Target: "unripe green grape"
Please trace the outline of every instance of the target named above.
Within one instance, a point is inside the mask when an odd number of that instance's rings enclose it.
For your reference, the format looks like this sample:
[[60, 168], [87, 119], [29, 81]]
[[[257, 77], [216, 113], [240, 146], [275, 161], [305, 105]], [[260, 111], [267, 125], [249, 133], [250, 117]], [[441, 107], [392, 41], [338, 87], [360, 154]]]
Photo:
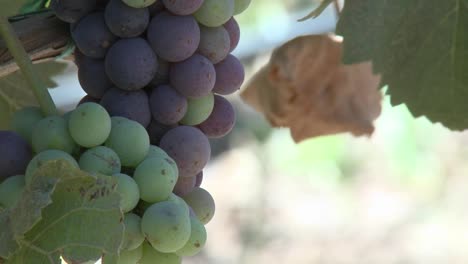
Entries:
[[121, 168], [120, 160], [117, 154], [111, 149], [103, 146], [99, 146], [89, 149], [82, 154], [79, 160], [79, 165], [82, 170], [91, 173], [98, 173], [106, 175], [112, 175], [120, 172]]
[[124, 250], [120, 252], [119, 259], [117, 262], [117, 264], [132, 264], [141, 263], [139, 262], [143, 255], [143, 247], [141, 244], [141, 246], [135, 249], [131, 250]]
[[151, 243], [152, 247], [161, 252], [166, 253], [172, 253], [182, 248], [186, 244], [190, 237], [190, 232], [191, 230], [189, 212], [187, 208], [176, 202], [165, 201], [154, 204], [147, 209], [143, 215], [141, 224], [142, 230], [147, 240]]
[[213, 198], [209, 192], [200, 187], [196, 187], [193, 191], [186, 195], [182, 197], [187, 204], [191, 207], [199, 219], [204, 225], [210, 222], [214, 215], [215, 211], [215, 203]]
[[188, 105], [187, 112], [183, 119], [180, 122], [181, 124], [194, 126], [200, 124], [208, 118], [212, 112], [214, 107], [214, 97], [213, 92], [205, 96], [197, 98], [188, 98]]
[[200, 222], [196, 216], [192, 216], [190, 217], [191, 223], [191, 234], [189, 240], [183, 248], [179, 249], [176, 253], [178, 255], [183, 257], [184, 256], [193, 256], [199, 253], [204, 247], [206, 243], [207, 237], [207, 233], [204, 225]]
[[158, 0], [122, 0], [124, 3], [131, 7], [136, 8], [144, 8], [149, 6], [156, 2]]
[[117, 180], [117, 191], [121, 197], [120, 207], [125, 214], [135, 208], [140, 198], [140, 192], [137, 184], [133, 178], [125, 174], [118, 173], [113, 175]]
[[145, 159], [152, 158], [168, 158], [167, 162], [168, 161], [176, 172], [177, 176], [179, 173], [178, 168], [176, 163], [164, 150], [157, 146], [151, 145], [149, 149], [149, 151]]
[[78, 145], [88, 148], [94, 147], [103, 144], [109, 136], [111, 129], [111, 120], [109, 115], [103, 107], [95, 103], [85, 103], [78, 106], [71, 114], [68, 125], [70, 133], [72, 137]]
[[16, 132], [20, 135], [27, 141], [32, 145], [32, 131], [34, 127], [38, 122], [44, 118], [43, 114], [39, 107], [26, 107], [14, 113], [12, 117], [11, 126], [12, 130]]
[[141, 228], [141, 219], [138, 215], [131, 213], [129, 213], [124, 216], [124, 222], [125, 230], [121, 249], [124, 250], [132, 250], [136, 249], [141, 246], [145, 239], [142, 233]]
[[23, 175], [16, 175], [18, 176], [13, 176], [8, 178], [1, 183], [0, 186], [0, 204], [6, 208], [12, 208], [14, 207], [21, 196], [23, 190], [25, 186], [25, 176]]
[[251, 2], [251, 0], [234, 0], [235, 4], [234, 16], [240, 14], [246, 10], [250, 4]]
[[63, 151], [57, 150], [47, 150], [37, 154], [30, 162], [27, 167], [25, 176], [25, 180], [26, 184], [30, 184], [31, 181], [36, 170], [46, 163], [53, 160], [63, 160], [69, 162], [71, 166], [79, 168], [77, 161], [69, 154]]
[[194, 13], [194, 16], [199, 23], [204, 25], [208, 27], [217, 27], [222, 25], [228, 21], [232, 17], [234, 13], [234, 0], [204, 0], [204, 2], [200, 8]]
[[32, 144], [33, 150], [37, 153], [50, 149], [61, 150], [70, 154], [72, 153], [76, 146], [75, 142], [70, 135], [66, 121], [63, 117], [55, 116], [51, 116], [43, 119], [36, 124], [33, 129], [32, 134]]
[[163, 253], [158, 251], [152, 247], [149, 243], [145, 242], [143, 245], [143, 255], [139, 262], [137, 263], [142, 264], [181, 264], [183, 259], [179, 256], [175, 254], [171, 253]]

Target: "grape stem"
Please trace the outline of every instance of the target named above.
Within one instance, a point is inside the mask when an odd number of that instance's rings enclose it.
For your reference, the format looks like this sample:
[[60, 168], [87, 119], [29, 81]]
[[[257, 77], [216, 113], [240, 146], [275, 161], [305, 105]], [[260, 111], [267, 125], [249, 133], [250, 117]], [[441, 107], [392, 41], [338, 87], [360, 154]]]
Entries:
[[43, 81], [33, 69], [33, 65], [29, 57], [7, 18], [0, 16], [0, 35], [3, 39], [21, 71], [39, 103], [40, 106], [43, 113], [48, 116], [57, 114], [57, 109]]

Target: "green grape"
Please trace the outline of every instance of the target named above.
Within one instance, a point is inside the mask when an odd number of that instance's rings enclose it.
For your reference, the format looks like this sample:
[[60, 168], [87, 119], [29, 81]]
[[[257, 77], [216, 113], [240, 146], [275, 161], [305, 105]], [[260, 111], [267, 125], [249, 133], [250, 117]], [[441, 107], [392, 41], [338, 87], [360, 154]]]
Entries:
[[141, 246], [145, 239], [142, 233], [141, 228], [141, 219], [138, 215], [131, 213], [129, 213], [124, 216], [124, 221], [125, 231], [124, 235], [121, 249], [124, 250], [132, 250], [136, 249]]
[[143, 245], [143, 255], [141, 259], [140, 260], [139, 264], [181, 264], [183, 259], [179, 256], [175, 254], [169, 253], [163, 253], [158, 251], [152, 247], [149, 243], [145, 242]]
[[105, 144], [108, 147], [114, 150], [118, 155], [123, 166], [132, 167], [136, 167], [146, 156], [148, 154], [150, 143], [148, 134], [145, 128], [137, 122], [121, 117], [112, 117], [112, 127], [111, 132]]
[[237, 15], [243, 12], [247, 9], [251, 2], [251, 0], [234, 0], [235, 4], [234, 16], [235, 15]]
[[170, 163], [171, 159], [168, 157], [152, 157], [145, 160], [139, 164], [134, 173], [134, 178], [140, 190], [140, 198], [147, 202], [157, 202], [166, 200], [172, 192], [178, 178], [178, 174], [174, 169], [172, 164]]
[[143, 247], [141, 244], [141, 246], [135, 249], [131, 250], [124, 250], [120, 252], [119, 259], [117, 262], [117, 264], [132, 264], [141, 263], [139, 262], [143, 255]]
[[57, 150], [47, 150], [37, 154], [30, 162], [27, 167], [25, 176], [25, 180], [26, 184], [30, 184], [31, 181], [36, 170], [46, 163], [53, 160], [63, 160], [67, 161], [73, 166], [77, 168], [79, 168], [79, 166], [77, 162], [72, 156], [67, 153], [63, 151]]
[[109, 115], [103, 107], [95, 103], [85, 103], [78, 106], [71, 114], [69, 121], [69, 130], [72, 137], [78, 145], [88, 148], [94, 147], [103, 144], [109, 136], [111, 129], [111, 120]]
[[228, 21], [232, 17], [234, 13], [234, 0], [204, 0], [204, 2], [200, 8], [194, 13], [194, 16], [199, 23], [204, 25], [208, 27], [217, 27], [222, 25]]
[[151, 145], [149, 149], [149, 151], [145, 159], [152, 158], [168, 158], [167, 162], [168, 161], [170, 163], [177, 175], [179, 174], [179, 171], [176, 163], [164, 150], [159, 147], [152, 145]]
[[183, 248], [179, 249], [176, 253], [177, 255], [182, 256], [193, 256], [199, 253], [203, 248], [206, 243], [207, 237], [207, 233], [204, 225], [200, 222], [196, 216], [192, 216], [190, 217], [191, 223], [191, 234], [189, 240]]
[[185, 210], [189, 210], [190, 209], [188, 205], [182, 198], [177, 195], [173, 193], [172, 192], [166, 201], [171, 201], [177, 203], [185, 208]]
[[13, 114], [11, 122], [11, 126], [12, 130], [16, 132], [20, 135], [27, 141], [32, 145], [32, 132], [34, 127], [38, 122], [44, 118], [44, 116], [39, 107], [26, 107], [18, 111]]
[[214, 95], [211, 93], [206, 96], [201, 97], [197, 98], [188, 98], [188, 105], [187, 112], [183, 119], [180, 122], [181, 124], [194, 126], [199, 124], [208, 119], [213, 110], [214, 106]]
[[172, 253], [182, 248], [186, 244], [190, 237], [190, 232], [191, 230], [189, 212], [187, 208], [176, 202], [165, 201], [154, 204], [147, 209], [143, 215], [141, 225], [142, 230], [146, 238], [156, 250], [165, 253]]
[[149, 6], [156, 2], [158, 0], [122, 0], [124, 3], [131, 7], [136, 8], [144, 8]]
[[125, 174], [118, 173], [113, 175], [117, 180], [117, 192], [121, 195], [121, 200], [120, 205], [123, 212], [126, 213], [130, 211], [135, 208], [139, 201], [140, 197], [140, 192], [137, 184], [133, 178]]
[[34, 127], [32, 131], [32, 144], [33, 150], [37, 153], [41, 152], [45, 150], [52, 149], [61, 150], [70, 154], [72, 153], [76, 146], [76, 145], [69, 133], [66, 121], [63, 117], [55, 116], [51, 116], [43, 119], [37, 123]]
[[200, 187], [196, 187], [193, 191], [186, 195], [182, 197], [185, 201], [193, 210], [199, 219], [203, 224], [207, 224], [213, 218], [215, 211], [215, 203], [213, 198], [209, 192]]
[[8, 178], [1, 183], [0, 186], [0, 204], [6, 208], [12, 208], [14, 207], [21, 196], [23, 190], [25, 186], [25, 176], [23, 175], [16, 175], [18, 176], [13, 176]]
[[120, 160], [117, 154], [111, 149], [103, 146], [99, 146], [89, 149], [82, 154], [79, 160], [79, 165], [81, 169], [87, 172], [93, 173], [94, 172], [106, 175], [112, 175], [121, 172], [121, 165]]

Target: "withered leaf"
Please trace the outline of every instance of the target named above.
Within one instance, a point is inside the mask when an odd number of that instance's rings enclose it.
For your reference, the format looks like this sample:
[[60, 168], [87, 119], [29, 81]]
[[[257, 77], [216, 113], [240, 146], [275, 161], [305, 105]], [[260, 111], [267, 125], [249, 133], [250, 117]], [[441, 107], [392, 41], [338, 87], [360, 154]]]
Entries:
[[331, 35], [312, 35], [295, 38], [274, 51], [268, 64], [256, 74], [241, 95], [244, 100], [258, 111], [264, 114], [273, 127], [290, 127], [293, 139], [297, 142], [313, 137], [348, 132], [356, 136], [371, 135], [374, 130], [373, 121], [380, 115], [382, 96], [378, 89], [380, 77], [372, 73], [372, 64], [368, 62], [350, 65], [342, 65], [342, 43], [341, 38]]

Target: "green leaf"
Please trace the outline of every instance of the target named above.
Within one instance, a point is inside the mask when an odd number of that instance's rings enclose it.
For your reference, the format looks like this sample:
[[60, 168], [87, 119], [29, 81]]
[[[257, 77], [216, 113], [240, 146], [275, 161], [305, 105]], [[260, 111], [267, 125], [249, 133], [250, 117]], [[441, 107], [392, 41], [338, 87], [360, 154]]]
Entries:
[[[44, 5], [46, 1], [40, 0], [0, 0], [0, 16], [7, 17], [8, 17], [21, 13], [35, 11], [39, 9]], [[38, 9], [33, 9], [36, 8]]]
[[316, 8], [310, 13], [306, 16], [298, 20], [298, 21], [302, 21], [300, 22], [307, 20], [311, 18], [315, 18], [319, 16], [331, 3], [333, 3], [334, 0], [323, 0], [317, 8]]
[[91, 175], [77, 169], [63, 161], [52, 161], [41, 167], [35, 175], [31, 184], [26, 188], [21, 199], [15, 208], [0, 213], [0, 256], [8, 259], [6, 263], [60, 263], [60, 256], [74, 263], [80, 263], [92, 260], [96, 260], [102, 255], [114, 255], [118, 254], [123, 234], [122, 213], [119, 207], [120, 197], [116, 191], [116, 182], [112, 177]]
[[391, 101], [392, 105], [406, 104], [414, 116], [426, 116], [433, 122], [440, 122], [452, 130], [468, 129], [468, 33], [466, 25], [468, 25], [468, 0], [396, 0], [392, 1], [380, 0], [347, 0], [345, 4], [340, 20], [337, 27], [337, 32], [344, 37], [344, 62], [349, 64], [372, 60], [375, 72], [382, 74], [382, 87], [388, 85], [387, 93], [391, 95]]

